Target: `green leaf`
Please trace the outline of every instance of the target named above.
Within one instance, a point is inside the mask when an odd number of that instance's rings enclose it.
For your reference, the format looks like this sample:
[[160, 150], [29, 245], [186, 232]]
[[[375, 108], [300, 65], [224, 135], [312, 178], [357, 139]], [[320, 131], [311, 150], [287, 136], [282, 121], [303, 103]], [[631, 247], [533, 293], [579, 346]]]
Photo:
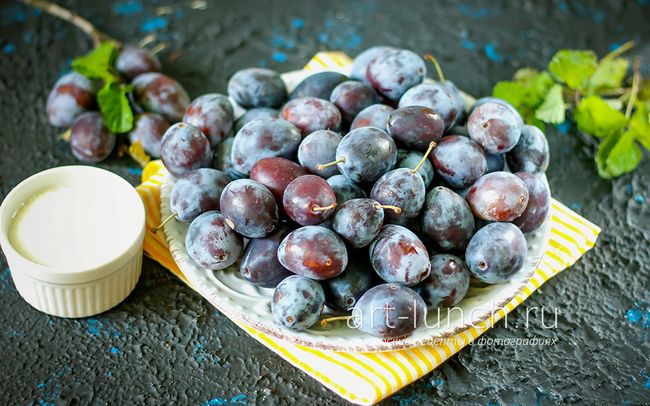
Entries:
[[650, 115], [648, 105], [646, 102], [638, 102], [636, 105], [636, 110], [630, 120], [630, 130], [634, 135], [636, 140], [642, 144], [646, 150], [650, 151]]
[[566, 107], [563, 99], [562, 90], [562, 86], [558, 84], [554, 84], [546, 95], [541, 106], [539, 106], [535, 112], [535, 117], [544, 122], [554, 124], [558, 124], [565, 121], [565, 113]]
[[132, 111], [126, 94], [132, 90], [132, 85], [125, 85], [121, 86], [115, 83], [107, 83], [98, 93], [97, 97], [99, 106], [103, 116], [106, 125], [109, 130], [114, 133], [125, 133], [132, 129], [134, 120]]
[[618, 58], [614, 59], [605, 59], [601, 60], [593, 74], [589, 80], [589, 91], [594, 92], [604, 90], [620, 88], [621, 87], [626, 76], [629, 65], [628, 60], [623, 58]]
[[527, 95], [527, 89], [523, 85], [516, 82], [506, 81], [501, 81], [496, 84], [493, 89], [492, 96], [498, 98], [502, 99], [510, 103], [514, 107], [518, 109], [523, 103]]
[[589, 80], [597, 68], [597, 57], [593, 51], [559, 50], [553, 57], [549, 64], [548, 69], [552, 75], [560, 81], [567, 84], [568, 87], [578, 90], [585, 90], [589, 84]]
[[523, 101], [523, 104], [533, 109], [537, 108], [544, 100], [546, 95], [554, 83], [552, 78], [547, 71], [539, 72], [533, 69], [524, 68], [519, 70], [515, 74], [515, 80], [526, 88], [527, 93]]
[[590, 96], [581, 100], [574, 112], [573, 116], [580, 131], [598, 137], [605, 137], [620, 132], [627, 124], [627, 120], [623, 113], [610, 107], [604, 100], [597, 96]]
[[642, 157], [642, 153], [635, 141], [635, 137], [633, 133], [629, 131], [622, 134], [610, 134], [600, 145], [595, 159], [598, 169], [599, 175], [604, 178], [609, 179], [619, 176], [625, 173], [630, 172], [636, 168], [640, 162]]
[[74, 59], [72, 63], [72, 68], [76, 71], [91, 79], [101, 79], [109, 83], [116, 82], [118, 78], [112, 67], [116, 53], [116, 44], [113, 42], [103, 42], [91, 52], [83, 56]]

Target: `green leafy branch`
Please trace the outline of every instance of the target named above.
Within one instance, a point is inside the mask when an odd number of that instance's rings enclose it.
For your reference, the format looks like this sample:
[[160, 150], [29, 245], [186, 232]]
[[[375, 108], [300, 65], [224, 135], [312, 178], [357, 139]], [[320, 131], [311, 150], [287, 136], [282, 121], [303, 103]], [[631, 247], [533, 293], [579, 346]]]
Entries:
[[119, 75], [114, 68], [114, 64], [117, 53], [117, 44], [111, 41], [101, 43], [89, 53], [73, 60], [72, 68], [79, 73], [91, 79], [103, 81], [103, 86], [99, 91], [97, 95], [98, 104], [108, 130], [114, 133], [124, 133], [132, 130], [134, 118], [127, 96], [132, 89], [131, 85], [122, 83]]
[[583, 50], [560, 50], [554, 55], [544, 72], [529, 68], [518, 69], [511, 81], [498, 82], [493, 89], [493, 96], [506, 100], [518, 110], [527, 123], [542, 128], [547, 124], [558, 124], [566, 122], [568, 110], [579, 131], [595, 138], [599, 143], [595, 159], [599, 175], [604, 178], [610, 179], [634, 170], [640, 163], [642, 156], [641, 146], [650, 151], [650, 83], [643, 81], [639, 72], [639, 62], [634, 61], [630, 76], [630, 60], [620, 56], [634, 46], [633, 42], [627, 42], [599, 60], [593, 51]]

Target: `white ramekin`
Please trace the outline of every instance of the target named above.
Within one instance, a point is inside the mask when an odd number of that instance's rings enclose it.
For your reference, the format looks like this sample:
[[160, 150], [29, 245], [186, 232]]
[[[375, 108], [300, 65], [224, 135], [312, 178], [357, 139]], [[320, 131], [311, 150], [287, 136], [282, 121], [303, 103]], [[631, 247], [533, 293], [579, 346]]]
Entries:
[[[0, 207], [0, 245], [7, 259], [15, 286], [20, 294], [30, 305], [45, 313], [62, 317], [85, 317], [97, 314], [116, 306], [128, 296], [135, 286], [141, 273], [143, 243], [145, 232], [145, 210], [141, 199], [133, 187], [122, 178], [106, 170], [88, 166], [64, 166], [43, 171], [28, 178], [15, 187], [7, 196]], [[90, 269], [66, 269], [41, 265], [26, 259], [12, 246], [8, 237], [10, 225], [18, 209], [33, 195], [47, 188], [55, 187], [60, 185], [77, 186], [99, 185], [109, 191], [117, 198], [124, 199], [130, 209], [122, 214], [134, 226], [114, 237], [129, 242], [128, 248], [104, 263], [98, 263]]]

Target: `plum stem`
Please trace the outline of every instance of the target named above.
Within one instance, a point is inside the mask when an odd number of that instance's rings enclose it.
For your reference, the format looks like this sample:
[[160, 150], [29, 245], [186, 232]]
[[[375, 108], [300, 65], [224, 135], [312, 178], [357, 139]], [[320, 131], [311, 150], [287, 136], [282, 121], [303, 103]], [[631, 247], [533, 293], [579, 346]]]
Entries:
[[336, 208], [337, 204], [338, 203], [334, 202], [333, 203], [327, 206], [323, 206], [313, 205], [311, 208], [312, 211], [315, 212], [325, 211]]
[[335, 321], [341, 321], [345, 320], [346, 321], [352, 318], [354, 316], [336, 316], [338, 317], [334, 317], [323, 319], [320, 323], [322, 327], [327, 327], [328, 325], [328, 323]]
[[169, 216], [162, 221], [157, 227], [152, 227], [151, 230], [152, 233], [157, 233], [158, 230], [162, 228], [166, 224], [173, 219], [177, 217], [177, 212], [172, 212]]
[[633, 65], [633, 76], [632, 87], [629, 98], [627, 103], [625, 115], [626, 119], [630, 119], [632, 112], [636, 99], [637, 94], [639, 90], [640, 83], [639, 60], [638, 58], [635, 58]]
[[430, 61], [434, 66], [436, 70], [438, 76], [440, 80], [440, 82], [445, 82], [445, 77], [438, 61], [434, 56], [430, 54], [426, 54], [423, 59]]
[[318, 164], [315, 168], [319, 171], [321, 171], [327, 168], [338, 164], [339, 163], [344, 163], [346, 162], [346, 158], [345, 157], [341, 157], [341, 158], [331, 162], [323, 164]]
[[601, 61], [613, 59], [617, 57], [635, 46], [635, 42], [631, 40], [622, 44], [618, 47], [606, 55], [601, 59]]
[[413, 174], [416, 174], [424, 163], [433, 149], [434, 148], [436, 147], [437, 143], [433, 140], [429, 145], [428, 149], [427, 150], [420, 161], [415, 168], [414, 168], [409, 171]]
[[383, 209], [388, 209], [393, 210], [396, 214], [400, 214], [402, 210], [400, 207], [392, 205], [383, 205], [377, 202], [374, 206], [374, 207], [376, 210]]
[[225, 222], [233, 231], [235, 229], [235, 225], [233, 221], [229, 219], [228, 220], [226, 217]]
[[24, 4], [41, 10], [53, 16], [61, 19], [74, 25], [88, 35], [89, 35], [95, 47], [99, 46], [103, 41], [112, 41], [119, 44], [119, 42], [111, 38], [97, 29], [95, 26], [86, 19], [68, 9], [46, 0], [17, 0]]

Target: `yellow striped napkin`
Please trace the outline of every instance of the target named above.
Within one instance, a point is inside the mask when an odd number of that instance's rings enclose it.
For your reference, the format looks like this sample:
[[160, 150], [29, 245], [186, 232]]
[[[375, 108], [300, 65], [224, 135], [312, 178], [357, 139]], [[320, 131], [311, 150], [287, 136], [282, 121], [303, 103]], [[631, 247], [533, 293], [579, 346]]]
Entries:
[[[546, 281], [573, 264], [588, 250], [593, 247], [601, 229], [553, 199], [551, 218], [551, 237], [548, 248], [539, 267], [523, 291], [491, 318], [475, 327], [471, 327], [439, 345], [429, 345], [407, 350], [377, 353], [352, 353], [318, 350], [281, 341], [234, 321], [251, 336], [293, 365], [302, 370], [343, 398], [356, 404], [371, 405], [389, 396], [430, 372], [486, 331], [521, 303]], [[160, 188], [163, 178], [161, 161], [153, 161], [143, 170], [142, 183], [137, 189], [145, 204], [147, 215], [147, 232], [144, 243], [145, 253], [160, 263], [189, 285], [173, 259], [162, 233], [154, 234], [148, 230], [160, 223]], [[316, 55], [304, 69], [311, 71], [332, 70], [348, 74], [352, 60], [341, 52], [321, 52]]]

